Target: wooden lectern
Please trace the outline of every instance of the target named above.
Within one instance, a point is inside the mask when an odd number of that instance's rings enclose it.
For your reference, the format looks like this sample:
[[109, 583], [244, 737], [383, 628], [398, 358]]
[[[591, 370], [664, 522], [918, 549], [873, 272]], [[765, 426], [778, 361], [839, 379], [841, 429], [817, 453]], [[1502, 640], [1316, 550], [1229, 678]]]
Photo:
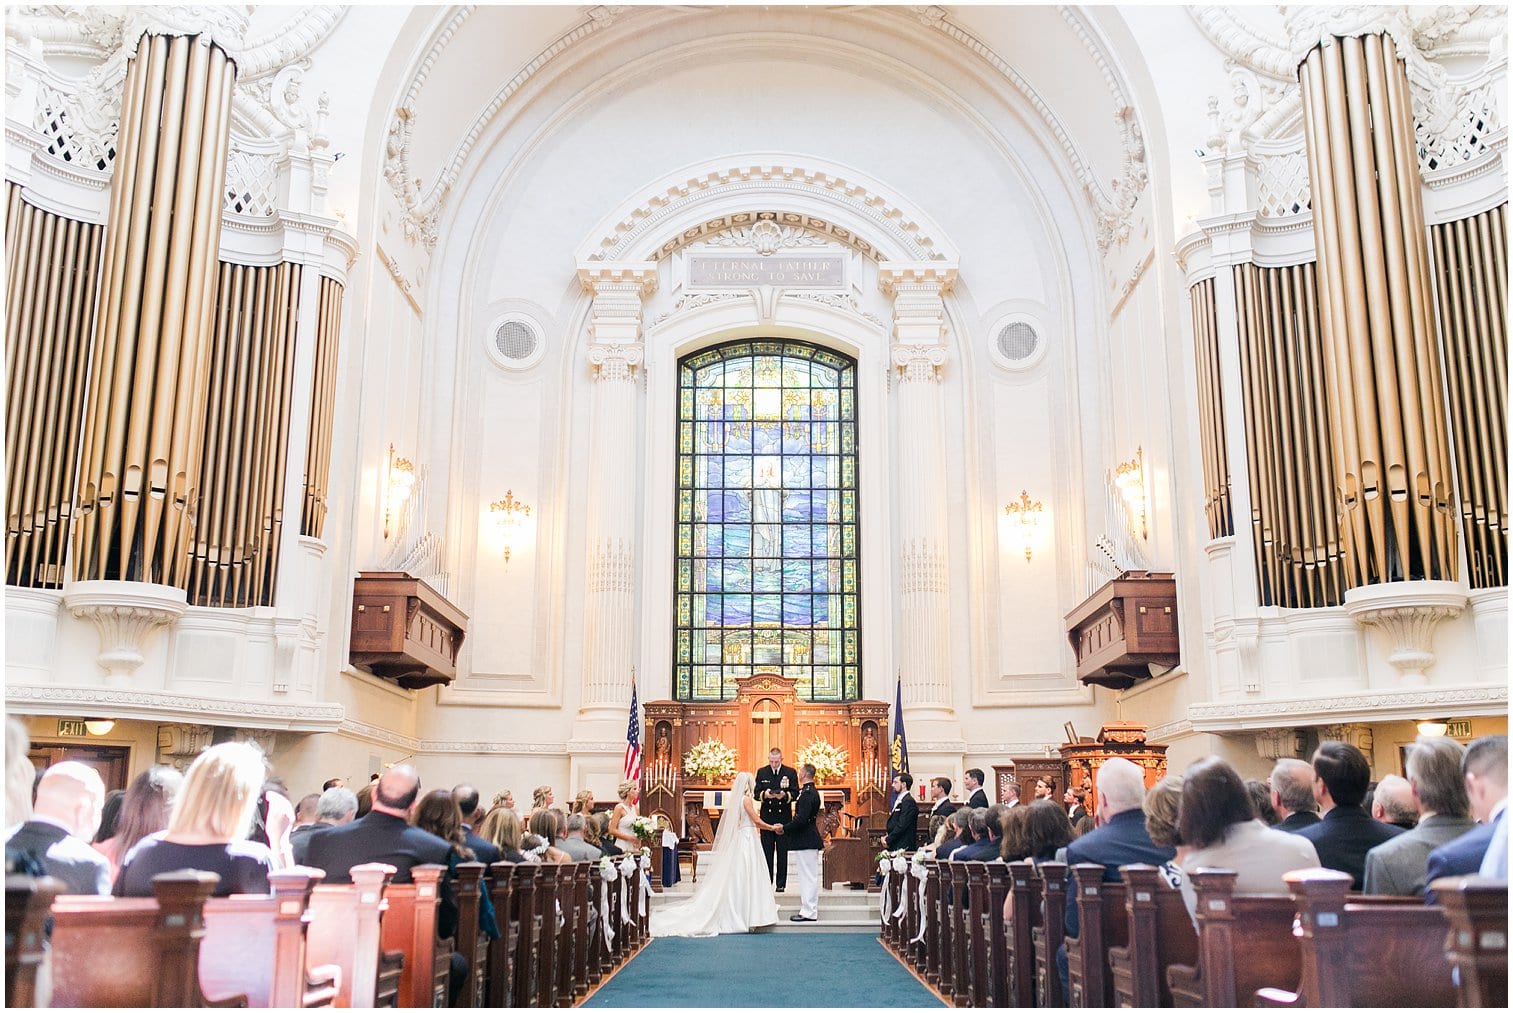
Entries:
[[[1096, 789], [1098, 770], [1110, 759], [1117, 756], [1130, 760], [1142, 769], [1147, 790], [1166, 775], [1166, 746], [1147, 743], [1147, 726], [1138, 722], [1115, 721], [1103, 725], [1095, 739], [1081, 738], [1080, 742], [1063, 744], [1059, 750], [1065, 767], [1067, 780], [1061, 790], [1066, 787], [1086, 789], [1086, 809], [1094, 815], [1097, 802]], [[1061, 802], [1059, 793], [1055, 801]]]

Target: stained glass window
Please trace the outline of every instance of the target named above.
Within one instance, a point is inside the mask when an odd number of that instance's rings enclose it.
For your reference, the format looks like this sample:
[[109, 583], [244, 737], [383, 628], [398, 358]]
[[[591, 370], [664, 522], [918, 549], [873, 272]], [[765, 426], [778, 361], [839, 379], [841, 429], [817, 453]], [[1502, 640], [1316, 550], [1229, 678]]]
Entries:
[[797, 680], [801, 698], [824, 702], [859, 699], [860, 674], [856, 398], [855, 361], [825, 348], [788, 340], [746, 340], [707, 349], [684, 358], [679, 365], [678, 482], [676, 544], [674, 665], [677, 700], [715, 701], [733, 698], [736, 680], [759, 672], [777, 672]]

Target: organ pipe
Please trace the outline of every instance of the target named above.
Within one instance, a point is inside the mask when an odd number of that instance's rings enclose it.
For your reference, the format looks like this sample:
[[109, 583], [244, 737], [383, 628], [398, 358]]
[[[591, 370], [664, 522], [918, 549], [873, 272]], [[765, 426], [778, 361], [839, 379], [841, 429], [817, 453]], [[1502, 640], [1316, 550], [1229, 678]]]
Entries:
[[1507, 397], [1508, 391], [1506, 204], [1470, 218], [1435, 226], [1431, 231], [1451, 436], [1457, 468], [1461, 521], [1466, 543], [1470, 585], [1474, 590], [1508, 585]]
[[1263, 268], [1247, 263], [1234, 268], [1249, 483], [1251, 491], [1251, 522], [1260, 604], [1299, 608], [1340, 605], [1345, 587], [1332, 464], [1331, 439], [1314, 264], [1308, 263], [1282, 268]]
[[61, 588], [68, 531], [72, 516], [91, 327], [95, 310], [102, 240], [102, 227], [64, 218], [27, 204], [14, 184], [7, 186], [6, 235], [8, 281], [6, 339], [6, 582], [13, 586]]
[[1300, 70], [1319, 268], [1319, 307], [1336, 503], [1342, 535], [1346, 587], [1413, 579], [1456, 579], [1455, 523], [1450, 506], [1449, 448], [1439, 365], [1435, 347], [1427, 247], [1406, 74], [1390, 40], [1381, 34], [1337, 39], [1308, 53]]
[[315, 370], [310, 394], [311, 422], [306, 452], [305, 483], [302, 526], [302, 535], [317, 538], [321, 537], [326, 514], [335, 399], [343, 286], [336, 280], [323, 277], [320, 282]]
[[123, 579], [188, 587], [191, 538], [198, 509], [214, 316], [217, 253], [235, 68], [220, 47], [193, 37], [148, 34], [128, 63], [113, 177], [85, 417], [74, 567], [76, 579]]
[[1219, 368], [1219, 352], [1214, 279], [1204, 279], [1190, 289], [1190, 299], [1194, 333], [1199, 426], [1206, 510], [1210, 539], [1233, 535], [1230, 470], [1224, 434], [1224, 405]]

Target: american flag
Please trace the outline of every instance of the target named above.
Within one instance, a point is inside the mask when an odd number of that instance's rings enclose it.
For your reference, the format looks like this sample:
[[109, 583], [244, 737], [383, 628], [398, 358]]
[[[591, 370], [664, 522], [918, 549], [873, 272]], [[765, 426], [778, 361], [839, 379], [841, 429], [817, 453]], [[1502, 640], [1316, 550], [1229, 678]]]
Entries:
[[627, 743], [624, 762], [624, 780], [639, 781], [641, 776], [641, 735], [637, 691], [633, 675], [632, 684], [632, 696], [630, 707], [627, 735]]

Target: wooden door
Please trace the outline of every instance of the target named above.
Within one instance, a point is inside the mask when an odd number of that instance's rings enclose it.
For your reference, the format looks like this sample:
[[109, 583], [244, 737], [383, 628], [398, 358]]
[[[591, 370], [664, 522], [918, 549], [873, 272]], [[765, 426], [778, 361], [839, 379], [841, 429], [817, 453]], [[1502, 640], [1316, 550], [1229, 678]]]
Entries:
[[32, 742], [28, 757], [39, 771], [51, 765], [68, 760], [80, 762], [94, 768], [100, 775], [107, 791], [126, 788], [129, 774], [130, 746], [109, 746], [67, 742]]

